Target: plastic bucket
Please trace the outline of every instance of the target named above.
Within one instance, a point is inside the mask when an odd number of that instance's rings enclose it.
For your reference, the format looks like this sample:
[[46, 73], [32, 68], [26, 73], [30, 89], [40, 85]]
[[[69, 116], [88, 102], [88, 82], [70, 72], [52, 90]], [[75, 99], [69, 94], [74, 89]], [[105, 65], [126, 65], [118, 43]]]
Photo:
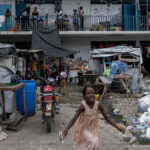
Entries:
[[[31, 116], [35, 114], [36, 110], [36, 82], [33, 80], [21, 80], [20, 83], [25, 83], [25, 92], [26, 102], [26, 106], [27, 116]], [[16, 91], [16, 96], [17, 110], [21, 113], [25, 112], [24, 111], [24, 107], [23, 94], [23, 90], [22, 88]]]

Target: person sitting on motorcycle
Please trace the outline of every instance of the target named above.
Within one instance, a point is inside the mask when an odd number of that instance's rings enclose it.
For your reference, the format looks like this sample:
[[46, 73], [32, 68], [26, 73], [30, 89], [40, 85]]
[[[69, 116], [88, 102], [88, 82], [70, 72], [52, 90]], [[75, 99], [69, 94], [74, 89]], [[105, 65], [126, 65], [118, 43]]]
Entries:
[[60, 85], [58, 93], [59, 92], [60, 94], [63, 87], [63, 95], [66, 95], [66, 80], [67, 76], [66, 72], [64, 68], [62, 68], [60, 73], [59, 75], [60, 81]]

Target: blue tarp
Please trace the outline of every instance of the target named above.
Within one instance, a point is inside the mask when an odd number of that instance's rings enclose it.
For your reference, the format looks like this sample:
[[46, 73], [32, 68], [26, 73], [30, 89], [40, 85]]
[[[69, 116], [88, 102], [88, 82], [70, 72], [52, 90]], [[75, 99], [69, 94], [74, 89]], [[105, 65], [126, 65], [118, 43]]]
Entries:
[[111, 83], [113, 79], [113, 78], [116, 73], [117, 70], [119, 70], [119, 72], [123, 74], [127, 72], [128, 70], [128, 65], [125, 63], [118, 61], [113, 61], [110, 68], [110, 73], [108, 77], [108, 79]]

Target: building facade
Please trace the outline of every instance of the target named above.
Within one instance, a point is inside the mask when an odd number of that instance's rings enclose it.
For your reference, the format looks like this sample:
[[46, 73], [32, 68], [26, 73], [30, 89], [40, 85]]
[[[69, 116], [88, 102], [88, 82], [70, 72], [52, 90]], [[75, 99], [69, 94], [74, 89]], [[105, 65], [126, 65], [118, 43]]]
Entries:
[[[89, 51], [94, 48], [102, 48], [115, 46], [120, 45], [132, 45], [133, 47], [138, 46], [143, 46], [150, 47], [150, 36], [148, 14], [149, 16], [149, 5], [146, 0], [130, 0], [132, 1], [124, 0], [120, 1], [116, 0], [30, 0], [23, 0], [25, 1], [17, 0], [2, 0], [0, 3], [3, 7], [1, 8], [4, 10], [8, 7], [10, 7], [12, 14], [10, 22], [10, 28], [7, 32], [5, 29], [5, 25], [1, 22], [2, 26], [1, 27], [0, 42], [7, 42], [15, 44], [17, 48], [25, 48], [30, 49], [32, 40], [32, 30], [36, 28], [33, 25], [32, 11], [36, 6], [39, 13], [39, 16], [37, 20], [38, 26], [45, 30], [46, 26], [45, 15], [48, 14], [48, 28], [54, 27], [58, 28], [60, 37], [62, 41], [63, 47], [72, 50], [79, 51], [79, 53], [75, 54], [75, 58], [83, 57], [81, 58], [84, 60], [90, 59], [90, 55]], [[73, 20], [73, 9], [79, 10], [80, 6], [83, 6], [84, 12], [83, 26], [81, 29], [81, 21], [78, 17], [78, 26], [76, 29]], [[59, 29], [56, 24], [57, 16], [57, 10], [60, 6], [63, 11], [63, 17], [66, 15], [68, 18], [66, 27], [63, 23]], [[25, 8], [28, 9], [29, 16], [28, 17], [29, 22], [26, 28], [23, 27], [23, 21], [21, 17]], [[17, 16], [21, 27], [21, 32], [16, 32]], [[0, 14], [1, 16], [5, 14]], [[62, 21], [64, 22], [66, 18]]]

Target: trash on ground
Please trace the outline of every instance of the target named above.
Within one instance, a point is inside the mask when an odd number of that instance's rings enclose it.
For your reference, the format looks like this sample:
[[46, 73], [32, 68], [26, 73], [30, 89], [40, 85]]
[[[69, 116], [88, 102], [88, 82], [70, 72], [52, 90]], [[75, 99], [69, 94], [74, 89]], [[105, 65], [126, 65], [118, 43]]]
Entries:
[[0, 141], [5, 140], [7, 139], [8, 135], [6, 133], [2, 131], [1, 126], [0, 128]]

